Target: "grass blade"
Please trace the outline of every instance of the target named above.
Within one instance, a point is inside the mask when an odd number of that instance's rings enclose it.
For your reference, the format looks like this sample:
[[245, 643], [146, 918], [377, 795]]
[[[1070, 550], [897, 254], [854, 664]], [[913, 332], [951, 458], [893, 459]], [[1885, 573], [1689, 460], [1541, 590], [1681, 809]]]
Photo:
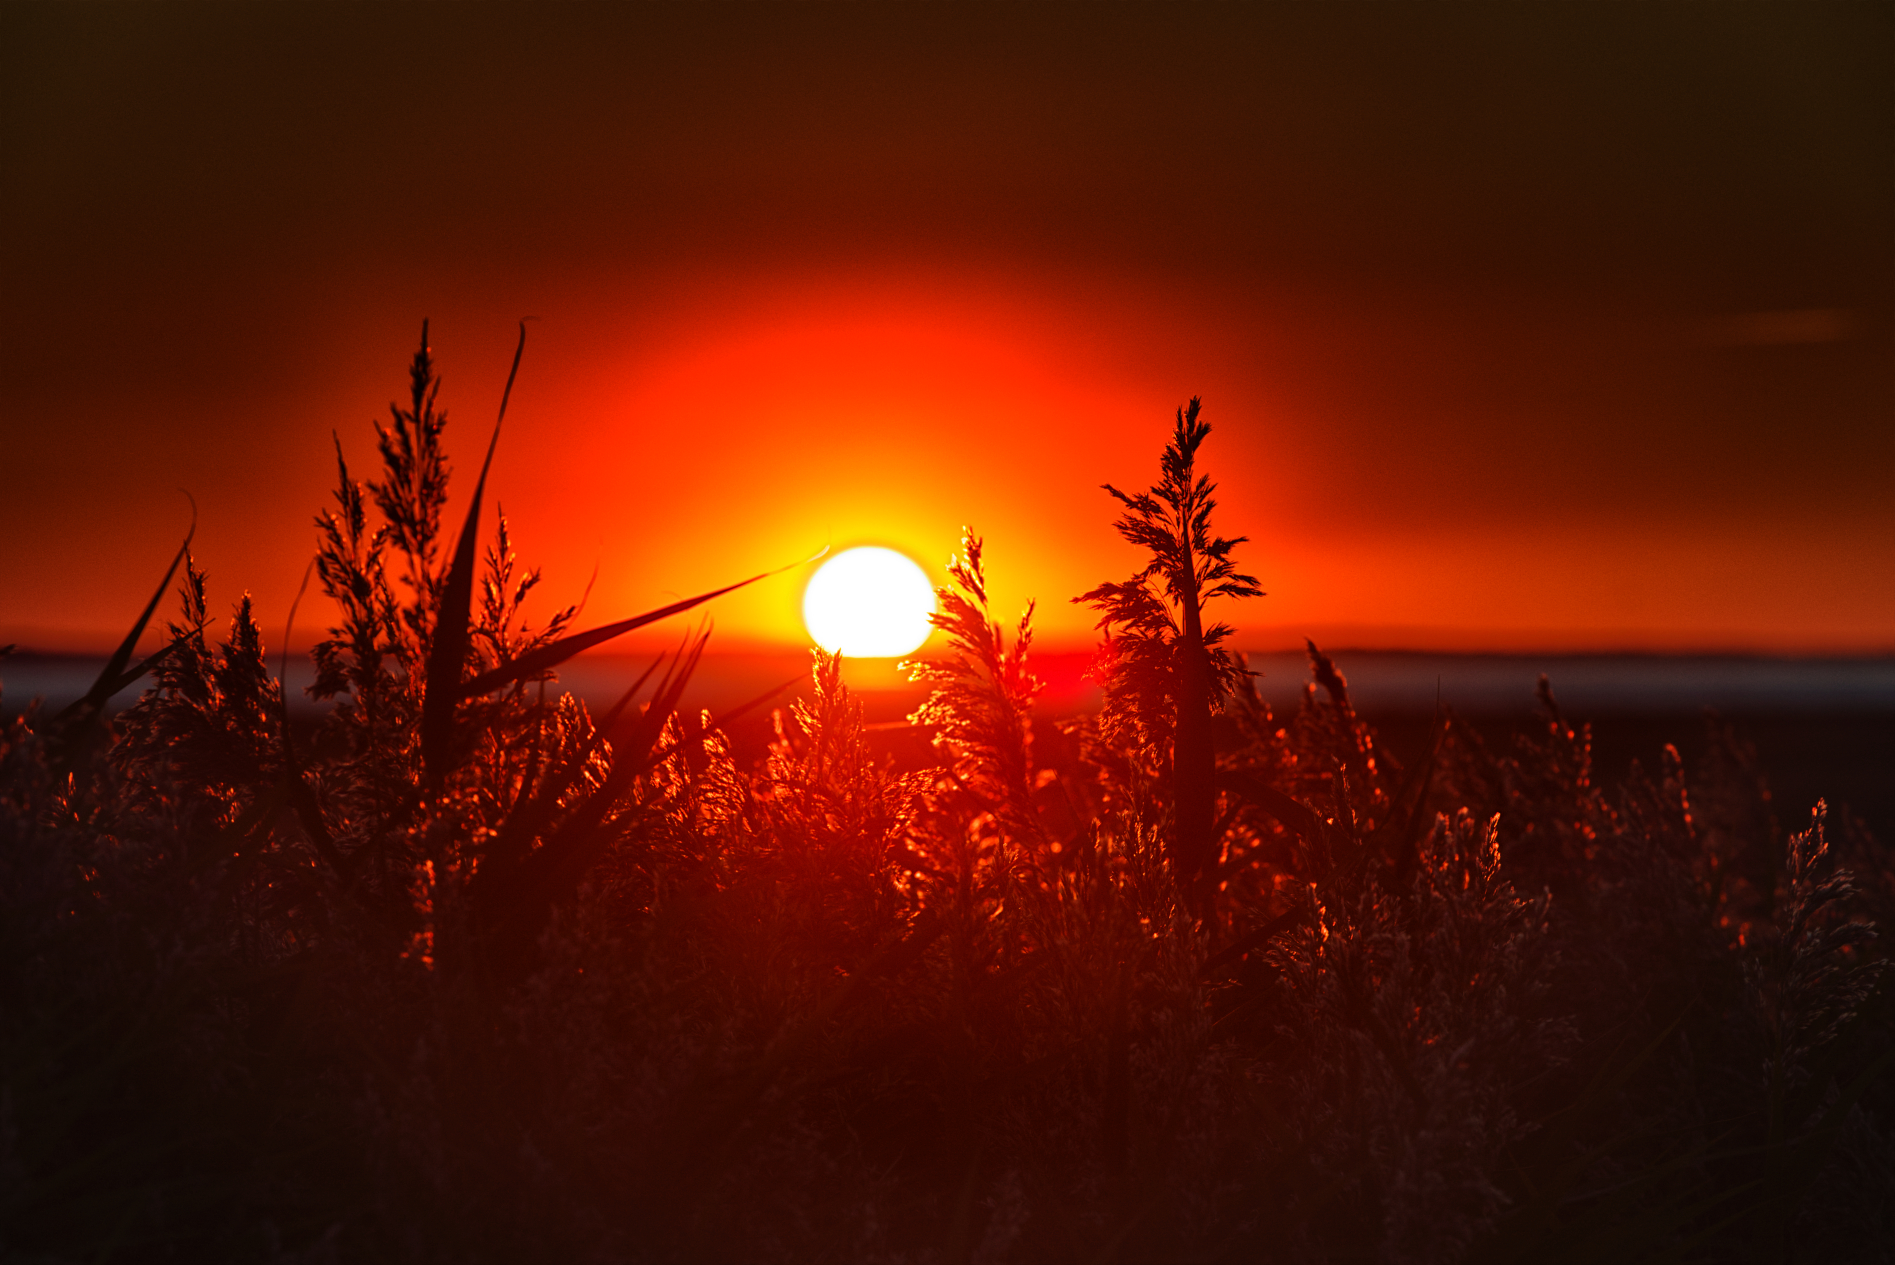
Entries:
[[707, 630], [679, 652], [629, 738], [615, 754], [607, 780], [540, 846], [512, 866], [504, 892], [506, 907], [495, 911], [494, 928], [501, 936], [499, 947], [520, 950], [538, 934], [556, 902], [576, 888], [605, 850], [612, 834], [605, 827], [605, 819], [629, 789], [634, 778], [652, 765], [654, 749], [700, 658], [709, 637]]
[[733, 584], [667, 605], [634, 617], [562, 638], [473, 678], [460, 687], [460, 697], [465, 698], [487, 693], [551, 668], [583, 651], [626, 633], [691, 609], [715, 598], [812, 561], [819, 555], [759, 574]]
[[560, 800], [583, 771], [598, 745], [616, 725], [621, 715], [663, 660], [662, 656], [648, 667], [593, 728], [592, 734], [580, 751], [559, 768], [549, 769], [546, 780], [536, 793], [523, 797], [504, 822], [487, 850], [485, 867], [476, 878], [498, 874], [511, 877], [511, 866], [526, 855], [532, 841], [544, 831], [556, 814]]
[[424, 768], [431, 783], [438, 787], [444, 778], [450, 754], [454, 709], [462, 694], [458, 687], [469, 644], [469, 623], [480, 511], [484, 489], [511, 392], [523, 354], [526, 330], [522, 321], [518, 343], [496, 421], [442, 593], [428, 659], [420, 734]]
[[140, 665], [141, 671], [127, 676], [127, 666], [158, 605], [168, 590], [177, 568], [187, 556], [195, 532], [197, 513], [194, 500], [191, 526], [155, 592], [123, 641], [109, 660], [88, 692], [56, 715], [56, 724], [98, 714], [111, 696], [124, 688], [156, 662], [158, 655]]
[[202, 632], [206, 624], [198, 624], [173, 639], [154, 653], [124, 671], [107, 685], [104, 696], [108, 698], [131, 685], [155, 668], [192, 637]]
[[1259, 778], [1243, 771], [1232, 770], [1220, 773], [1220, 781], [1225, 788], [1249, 801], [1256, 808], [1272, 817], [1301, 838], [1312, 859], [1325, 866], [1333, 864], [1341, 842], [1316, 812]]
[[1308, 920], [1310, 915], [1306, 910], [1297, 908], [1278, 915], [1242, 936], [1230, 945], [1206, 959], [1199, 969], [1200, 978], [1213, 978], [1218, 969], [1267, 944], [1279, 935], [1297, 924]]
[[280, 730], [284, 760], [283, 795], [318, 854], [337, 876], [348, 882], [353, 876], [353, 864], [337, 850], [322, 815], [321, 808], [308, 781], [294, 743], [287, 696], [289, 646], [297, 612], [316, 564], [313, 559], [307, 566], [287, 618], [277, 688]]

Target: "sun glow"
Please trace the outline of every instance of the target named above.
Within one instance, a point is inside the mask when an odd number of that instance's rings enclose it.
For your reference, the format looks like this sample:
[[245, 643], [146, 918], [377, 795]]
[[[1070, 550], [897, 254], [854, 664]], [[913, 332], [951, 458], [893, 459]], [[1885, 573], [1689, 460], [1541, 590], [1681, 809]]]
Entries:
[[809, 582], [803, 598], [803, 620], [812, 639], [824, 649], [851, 657], [895, 657], [914, 651], [924, 642], [930, 631], [929, 617], [935, 608], [933, 588], [925, 572], [912, 559], [890, 548], [867, 546], [845, 550], [823, 564]]

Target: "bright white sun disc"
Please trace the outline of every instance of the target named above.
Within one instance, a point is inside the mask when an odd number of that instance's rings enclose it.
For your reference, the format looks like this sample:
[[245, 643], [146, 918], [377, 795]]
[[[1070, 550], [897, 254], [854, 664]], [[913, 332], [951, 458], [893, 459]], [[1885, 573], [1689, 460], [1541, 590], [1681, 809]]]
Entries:
[[923, 643], [931, 630], [928, 618], [935, 608], [932, 584], [920, 566], [905, 555], [884, 547], [864, 546], [846, 550], [825, 561], [808, 583], [803, 600], [803, 620], [812, 639], [826, 650], [850, 657], [894, 657], [910, 653]]

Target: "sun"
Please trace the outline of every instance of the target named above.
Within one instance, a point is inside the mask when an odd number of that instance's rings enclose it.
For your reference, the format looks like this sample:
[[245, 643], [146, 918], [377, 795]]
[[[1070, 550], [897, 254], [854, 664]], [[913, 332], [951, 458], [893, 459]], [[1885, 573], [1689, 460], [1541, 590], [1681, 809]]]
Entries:
[[925, 641], [931, 629], [929, 618], [935, 607], [934, 591], [926, 574], [914, 560], [894, 550], [873, 545], [847, 549], [825, 562], [810, 580], [803, 598], [803, 619], [811, 638], [826, 650], [850, 657], [894, 657], [912, 652]]

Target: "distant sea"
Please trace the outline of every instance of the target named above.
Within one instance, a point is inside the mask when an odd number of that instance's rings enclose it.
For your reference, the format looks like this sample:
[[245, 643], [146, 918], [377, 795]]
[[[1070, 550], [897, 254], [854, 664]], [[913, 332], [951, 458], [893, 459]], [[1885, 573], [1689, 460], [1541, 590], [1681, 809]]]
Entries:
[[[1490, 655], [1376, 651], [1334, 652], [1358, 708], [1365, 713], [1431, 710], [1438, 699], [1462, 713], [1499, 714], [1531, 710], [1538, 676], [1547, 675], [1561, 703], [1579, 712], [1648, 713], [1713, 708], [1734, 713], [1785, 712], [1895, 713], [1895, 658], [1780, 658], [1698, 655]], [[694, 704], [719, 709], [736, 705], [777, 682], [806, 676], [808, 660], [802, 653], [707, 654], [694, 680]], [[24, 652], [0, 661], [0, 695], [11, 712], [36, 695], [55, 708], [84, 694], [104, 662], [100, 657]], [[563, 684], [591, 702], [610, 702], [652, 661], [649, 657], [593, 654], [571, 661], [560, 669]], [[1055, 711], [1080, 710], [1097, 703], [1097, 693], [1083, 678], [1086, 655], [1052, 654], [1034, 657], [1034, 669], [1049, 682], [1044, 705]], [[1274, 652], [1248, 656], [1262, 694], [1278, 707], [1295, 703], [1310, 673], [1302, 653]], [[866, 661], [846, 667], [853, 686], [871, 695], [913, 694], [885, 661]], [[313, 676], [306, 659], [291, 659], [292, 705]], [[120, 707], [136, 698], [136, 686], [114, 701]]]
[[[1634, 758], [1650, 764], [1671, 742], [1689, 762], [1706, 746], [1706, 712], [1726, 718], [1755, 746], [1772, 783], [1781, 821], [1796, 827], [1818, 795], [1861, 816], [1881, 838], [1895, 840], [1895, 657], [1789, 658], [1707, 655], [1479, 655], [1346, 650], [1333, 653], [1357, 707], [1401, 759], [1419, 754], [1437, 700], [1494, 742], [1533, 722], [1537, 678], [1545, 673], [1567, 718], [1591, 723], [1597, 767], [1604, 778], [1619, 777]], [[769, 709], [807, 691], [809, 659], [804, 653], [707, 654], [683, 703], [721, 716], [747, 705], [746, 729], [765, 723]], [[0, 710], [13, 714], [35, 696], [54, 709], [83, 695], [103, 664], [100, 657], [19, 653], [0, 661]], [[652, 661], [653, 656], [593, 654], [562, 665], [560, 682], [596, 709], [611, 704]], [[895, 725], [918, 703], [924, 692], [902, 681], [890, 661], [853, 661], [845, 664], [845, 677], [861, 697], [867, 721]], [[1047, 685], [1040, 708], [1051, 716], [1096, 707], [1098, 690], [1084, 679], [1087, 655], [1046, 653], [1032, 661]], [[1251, 654], [1261, 694], [1281, 711], [1295, 706], [1309, 677], [1307, 658], [1298, 652]], [[313, 678], [307, 659], [291, 659], [292, 709], [308, 717], [315, 712], [301, 690]], [[113, 700], [124, 707], [137, 698], [137, 686]]]

